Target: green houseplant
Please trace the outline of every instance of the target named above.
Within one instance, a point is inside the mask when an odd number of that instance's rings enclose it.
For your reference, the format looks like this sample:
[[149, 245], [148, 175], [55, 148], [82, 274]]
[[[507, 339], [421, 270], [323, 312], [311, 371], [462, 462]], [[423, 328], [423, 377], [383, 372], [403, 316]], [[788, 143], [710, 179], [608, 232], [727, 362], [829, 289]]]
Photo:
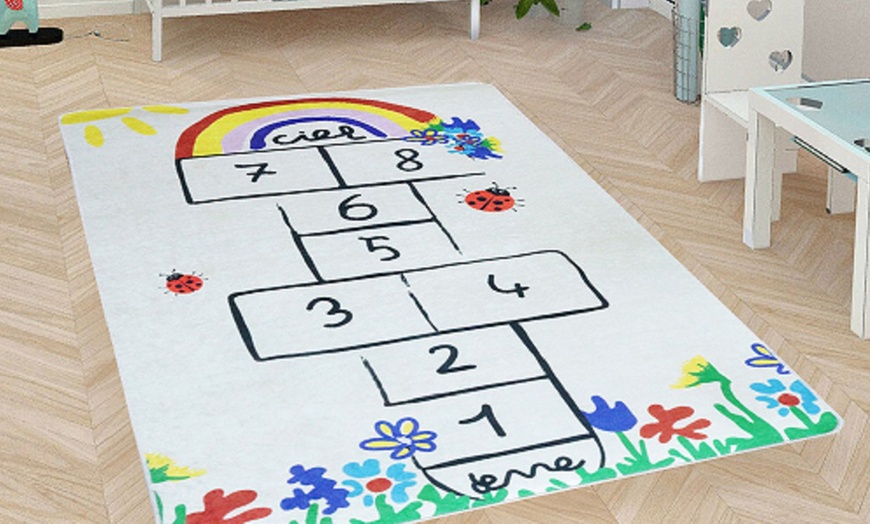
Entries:
[[560, 9], [555, 0], [520, 0], [516, 5], [515, 10], [517, 19], [520, 19], [527, 15], [533, 5], [540, 5], [546, 9], [550, 13], [555, 16], [560, 16]]
[[[557, 0], [519, 0], [515, 7], [515, 14], [517, 19], [522, 19], [530, 12], [535, 5], [539, 5], [548, 13], [553, 16], [562, 18], [565, 24], [573, 25], [582, 22], [582, 0], [565, 0], [569, 3], [567, 9], [561, 7], [557, 4]], [[591, 29], [591, 24], [584, 22], [575, 28], [578, 31], [585, 31]], [[566, 18], [561, 16], [562, 10], [567, 10], [570, 15]], [[482, 0], [483, 6], [488, 4], [493, 0]], [[578, 5], [571, 2], [580, 2]]]

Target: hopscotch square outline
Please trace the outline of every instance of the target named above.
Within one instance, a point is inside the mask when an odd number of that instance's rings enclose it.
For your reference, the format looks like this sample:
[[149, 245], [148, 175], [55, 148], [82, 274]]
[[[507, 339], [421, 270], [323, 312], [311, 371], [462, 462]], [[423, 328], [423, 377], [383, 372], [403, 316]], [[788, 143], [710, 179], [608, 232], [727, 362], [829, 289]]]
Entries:
[[[265, 151], [251, 151], [175, 159], [175, 168], [185, 201], [190, 205], [208, 204], [218, 202], [275, 197], [285, 195], [302, 194], [329, 191], [337, 189], [349, 189], [384, 186], [415, 182], [425, 182], [487, 175], [482, 171], [472, 171], [461, 173], [453, 173], [401, 180], [388, 180], [357, 184], [346, 184], [341, 177], [341, 173], [330, 158], [327, 149], [332, 148], [365, 144], [404, 141], [404, 138], [391, 138], [382, 140], [366, 140], [351, 144], [343, 143], [319, 145], [310, 145], [270, 149]], [[255, 154], [259, 155], [317, 148], [336, 180], [336, 187], [317, 188], [302, 190], [276, 191], [272, 192], [226, 196], [222, 197], [199, 199], [194, 198], [183, 167], [183, 163], [202, 158], [225, 157], [242, 157]]]
[[[375, 347], [397, 342], [401, 342], [451, 333], [524, 322], [565, 317], [609, 308], [609, 302], [593, 284], [583, 270], [566, 254], [558, 250], [548, 249], [511, 255], [457, 262], [407, 270], [376, 273], [363, 276], [262, 288], [231, 293], [227, 299], [231, 314], [244, 344], [252, 358], [258, 362], [344, 352]], [[328, 349], [287, 354], [275, 354], [263, 356], [254, 344], [250, 329], [238, 301], [239, 297], [305, 287], [314, 287], [321, 284], [334, 284], [393, 277], [397, 276], [405, 281], [405, 275], [431, 270], [532, 256], [543, 254], [554, 254], [562, 257], [576, 271], [582, 282], [596, 299], [597, 303], [589, 306], [510, 319], [488, 322], [484, 324], [437, 330], [434, 326], [432, 332], [414, 334], [385, 340], [375, 340], [352, 345], [341, 346]], [[422, 316], [429, 321], [422, 306], [418, 303]], [[409, 295], [416, 302], [413, 292], [409, 289]]]

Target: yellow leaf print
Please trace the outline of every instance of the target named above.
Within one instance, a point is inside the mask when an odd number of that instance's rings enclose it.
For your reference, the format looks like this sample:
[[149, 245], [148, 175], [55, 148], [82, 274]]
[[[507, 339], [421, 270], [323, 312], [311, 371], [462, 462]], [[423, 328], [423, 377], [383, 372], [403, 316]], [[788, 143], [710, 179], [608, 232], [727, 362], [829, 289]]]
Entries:
[[189, 110], [185, 108], [171, 106], [161, 105], [155, 105], [151, 106], [145, 106], [141, 109], [152, 113], [169, 114], [185, 114], [189, 113]]
[[115, 108], [113, 109], [108, 109], [90, 110], [71, 113], [62, 116], [61, 123], [65, 125], [70, 125], [90, 122], [112, 118], [127, 114], [133, 109], [131, 108]]
[[153, 127], [146, 123], [134, 117], [125, 117], [120, 120], [127, 126], [127, 127], [136, 132], [143, 135], [156, 135], [157, 131]]
[[104, 143], [104, 137], [102, 132], [97, 126], [93, 125], [87, 125], [84, 130], [84, 135], [86, 142], [95, 147], [101, 147]]

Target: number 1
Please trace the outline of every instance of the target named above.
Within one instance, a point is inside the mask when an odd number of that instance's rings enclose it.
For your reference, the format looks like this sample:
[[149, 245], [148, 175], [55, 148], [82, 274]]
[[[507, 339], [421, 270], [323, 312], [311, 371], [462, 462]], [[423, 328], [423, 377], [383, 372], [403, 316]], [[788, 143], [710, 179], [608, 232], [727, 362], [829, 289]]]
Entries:
[[506, 437], [506, 433], [494, 415], [492, 408], [489, 404], [483, 404], [479, 413], [473, 417], [459, 421], [459, 424], [470, 424], [481, 420], [486, 419], [498, 437]]

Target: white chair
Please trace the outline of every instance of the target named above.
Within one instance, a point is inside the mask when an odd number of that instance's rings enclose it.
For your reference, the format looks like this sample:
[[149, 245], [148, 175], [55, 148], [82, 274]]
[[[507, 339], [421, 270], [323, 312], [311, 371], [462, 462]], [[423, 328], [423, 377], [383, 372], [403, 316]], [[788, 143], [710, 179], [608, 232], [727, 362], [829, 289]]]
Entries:
[[[804, 0], [708, 0], [703, 61], [699, 163], [698, 176], [700, 182], [741, 178], [745, 177], [748, 115], [747, 90], [753, 87], [798, 84], [802, 82], [801, 68], [803, 39]], [[778, 129], [772, 206], [773, 218], [778, 219], [781, 206], [781, 182], [783, 173], [796, 171], [798, 147], [784, 131]], [[854, 188], [847, 178], [830, 170], [827, 208], [832, 213], [854, 210]]]

